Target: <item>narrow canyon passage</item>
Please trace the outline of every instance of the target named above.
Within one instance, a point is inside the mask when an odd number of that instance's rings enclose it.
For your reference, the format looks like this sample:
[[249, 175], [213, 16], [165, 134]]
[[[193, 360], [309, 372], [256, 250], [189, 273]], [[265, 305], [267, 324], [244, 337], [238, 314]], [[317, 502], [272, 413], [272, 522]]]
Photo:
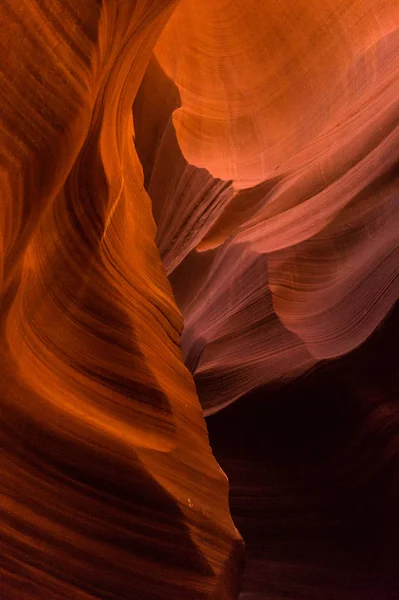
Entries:
[[399, 596], [399, 415], [398, 411], [399, 185], [399, 8], [397, 0], [200, 0], [1, 0], [0, 15], [0, 600], [396, 600]]

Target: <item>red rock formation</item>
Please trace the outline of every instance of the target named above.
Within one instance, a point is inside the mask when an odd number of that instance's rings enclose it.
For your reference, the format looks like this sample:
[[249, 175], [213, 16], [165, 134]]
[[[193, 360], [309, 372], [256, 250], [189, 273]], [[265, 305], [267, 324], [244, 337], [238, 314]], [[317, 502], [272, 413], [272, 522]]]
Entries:
[[[259, 385], [292, 378], [321, 360], [336, 357], [360, 345], [385, 317], [399, 296], [398, 162], [399, 74], [399, 12], [396, 2], [282, 2], [202, 1], [182, 0], [155, 46], [156, 65], [145, 77], [134, 112], [140, 119], [158, 124], [156, 141], [150, 142], [138, 131], [140, 156], [147, 157], [148, 186], [158, 227], [158, 245], [186, 324], [181, 346], [187, 363], [194, 374], [201, 401], [207, 413], [218, 410]], [[163, 105], [162, 116], [152, 107], [150, 98], [173, 97], [172, 103]]]
[[[343, 390], [354, 412], [342, 410], [343, 429], [335, 428], [327, 460], [319, 462], [312, 456], [324, 451], [325, 415], [314, 400], [330, 382], [321, 380], [285, 403], [283, 385], [319, 364], [360, 348], [386, 318], [399, 296], [399, 9], [396, 0], [266, 0], [85, 0], [4, 0], [0, 5], [0, 353], [1, 424], [0, 597], [6, 600], [233, 599], [238, 595], [243, 543], [229, 515], [227, 481], [211, 454], [203, 414], [216, 413], [243, 396], [245, 400], [214, 417], [213, 442], [233, 481], [232, 512], [250, 542], [249, 562], [241, 600], [396, 600], [397, 578], [391, 564], [397, 555], [395, 510], [397, 456], [396, 415], [384, 388], [378, 401], [363, 390], [355, 402], [357, 369]], [[357, 529], [354, 505], [359, 506], [362, 528], [370, 522], [380, 551], [370, 555], [382, 563], [376, 586], [368, 572], [373, 561], [351, 545], [345, 549], [345, 523]], [[380, 488], [389, 519], [375, 519], [371, 503]], [[284, 436], [285, 421], [277, 414], [280, 406], [294, 417], [294, 429]], [[312, 444], [294, 435], [296, 426], [308, 431]], [[242, 454], [232, 436], [243, 427]], [[305, 426], [314, 413], [314, 440]], [[326, 405], [336, 402], [341, 386], [335, 395], [326, 394]], [[375, 460], [367, 454], [368, 443], [377, 451]], [[324, 488], [314, 495], [315, 481]], [[315, 534], [313, 519], [323, 532]]]
[[1, 344], [1, 423], [0, 595], [3, 600], [81, 599], [236, 598], [242, 550], [240, 538], [229, 516], [227, 480], [212, 457], [203, 417], [191, 376], [181, 360], [178, 338], [183, 325], [157, 251], [150, 199], [144, 191], [141, 168], [133, 143], [132, 103], [159, 33], [172, 12], [175, 2], [157, 1], [118, 2], [33, 0], [27, 2], [6, 1], [0, 7], [2, 64], [0, 69], [2, 281]]

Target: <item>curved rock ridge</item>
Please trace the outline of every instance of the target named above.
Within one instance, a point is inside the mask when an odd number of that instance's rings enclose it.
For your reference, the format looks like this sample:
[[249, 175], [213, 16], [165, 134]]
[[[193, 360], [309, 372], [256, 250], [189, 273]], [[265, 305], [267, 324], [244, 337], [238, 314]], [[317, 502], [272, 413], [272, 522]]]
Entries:
[[[142, 124], [135, 134], [158, 229], [157, 243], [185, 323], [181, 347], [188, 367], [193, 372], [199, 396], [206, 414], [215, 412], [261, 384], [289, 381], [321, 360], [337, 357], [362, 344], [386, 316], [399, 296], [399, 127], [399, 12], [396, 2], [277, 2], [204, 1], [182, 0], [160, 36], [134, 106], [134, 114]], [[150, 123], [152, 135], [145, 137], [145, 124]]]
[[143, 187], [143, 173], [133, 142], [134, 130], [131, 107], [154, 45], [177, 3], [169, 0], [106, 1], [46, 0], [18, 1], [6, 0], [0, 4], [1, 37], [0, 100], [0, 195], [2, 258], [0, 365], [1, 408], [0, 595], [4, 600], [175, 599], [232, 599], [237, 596], [243, 544], [229, 514], [227, 480], [211, 454], [206, 428], [191, 376], [183, 363], [179, 346], [182, 321], [156, 247], [151, 202]]

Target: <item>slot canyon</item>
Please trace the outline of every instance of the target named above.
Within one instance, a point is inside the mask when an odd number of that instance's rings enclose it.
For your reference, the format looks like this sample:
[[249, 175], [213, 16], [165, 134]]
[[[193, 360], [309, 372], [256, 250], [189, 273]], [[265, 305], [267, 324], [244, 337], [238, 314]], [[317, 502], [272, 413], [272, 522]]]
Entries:
[[0, 600], [399, 600], [399, 0], [0, 0]]

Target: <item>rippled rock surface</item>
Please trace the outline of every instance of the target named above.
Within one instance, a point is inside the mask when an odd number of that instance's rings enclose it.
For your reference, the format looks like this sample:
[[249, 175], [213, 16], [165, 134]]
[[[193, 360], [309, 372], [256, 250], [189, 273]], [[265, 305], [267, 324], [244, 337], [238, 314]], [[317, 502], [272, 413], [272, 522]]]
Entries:
[[0, 385], [1, 411], [0, 597], [5, 600], [174, 599], [236, 598], [243, 546], [229, 514], [227, 480], [212, 456], [203, 416], [191, 376], [182, 360], [179, 344], [182, 322], [155, 243], [155, 225], [133, 141], [132, 103], [158, 36], [174, 8], [174, 2], [88, 2], [40, 0], [28, 2], [2, 2], [0, 9], [2, 60], [0, 82], [2, 292]]

